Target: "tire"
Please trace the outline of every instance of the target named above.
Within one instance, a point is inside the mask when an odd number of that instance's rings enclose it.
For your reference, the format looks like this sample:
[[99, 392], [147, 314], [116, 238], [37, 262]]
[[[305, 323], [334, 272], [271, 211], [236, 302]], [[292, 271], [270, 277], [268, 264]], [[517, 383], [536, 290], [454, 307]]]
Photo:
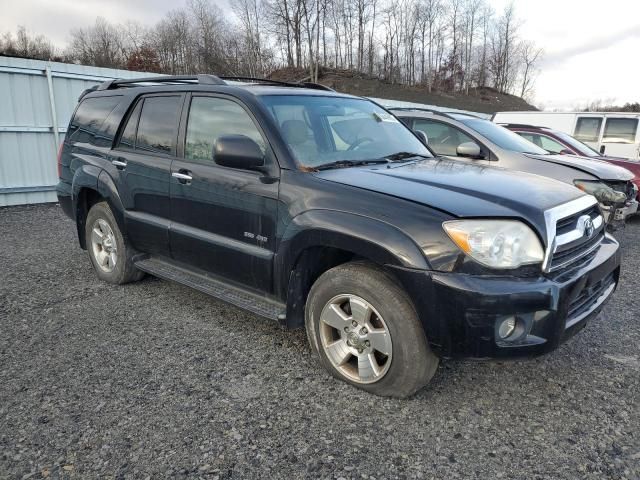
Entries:
[[99, 202], [92, 206], [88, 213], [85, 225], [85, 236], [87, 248], [91, 262], [97, 275], [102, 280], [114, 284], [123, 284], [140, 280], [145, 274], [135, 267], [133, 261], [133, 256], [137, 253], [123, 236], [109, 206], [106, 202]]
[[381, 396], [404, 398], [410, 396], [428, 383], [436, 372], [440, 360], [430, 349], [423, 329], [412, 303], [403, 289], [382, 269], [364, 262], [352, 262], [335, 267], [322, 274], [313, 285], [308, 296], [305, 311], [305, 321], [307, 336], [313, 351], [319, 356], [320, 362], [333, 376], [359, 388]]

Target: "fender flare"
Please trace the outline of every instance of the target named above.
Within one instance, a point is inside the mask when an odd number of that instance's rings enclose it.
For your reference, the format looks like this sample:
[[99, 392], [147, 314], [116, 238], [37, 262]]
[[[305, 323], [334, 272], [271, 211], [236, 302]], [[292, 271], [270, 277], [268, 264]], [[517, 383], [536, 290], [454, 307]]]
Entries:
[[313, 273], [309, 272], [306, 265], [299, 267], [299, 261], [305, 253], [316, 247], [324, 248], [328, 247], [337, 249], [374, 262], [381, 265], [391, 265], [405, 268], [425, 270], [430, 268], [425, 255], [414, 241], [398, 228], [386, 222], [360, 215], [331, 210], [311, 210], [299, 215], [293, 219], [284, 232], [276, 257], [274, 269], [275, 291], [277, 296], [287, 300], [287, 326], [294, 328], [303, 324], [304, 305], [310, 284], [313, 280]]
[[125, 222], [125, 209], [115, 183], [110, 175], [103, 169], [98, 178], [97, 192], [108, 202], [114, 216], [123, 235], [126, 235]]

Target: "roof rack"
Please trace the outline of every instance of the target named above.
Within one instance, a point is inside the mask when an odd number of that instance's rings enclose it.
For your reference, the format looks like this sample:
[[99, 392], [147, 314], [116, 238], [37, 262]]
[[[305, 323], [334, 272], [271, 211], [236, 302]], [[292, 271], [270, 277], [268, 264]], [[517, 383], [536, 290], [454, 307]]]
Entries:
[[167, 84], [176, 85], [198, 83], [196, 84], [215, 85], [223, 85], [227, 83], [215, 75], [203, 74], [197, 75], [186, 75], [166, 76], [146, 77], [131, 79], [117, 79], [104, 82], [97, 87], [97, 90], [106, 90], [123, 87], [128, 87], [143, 86], [139, 84], [153, 83], [154, 84]]
[[225, 76], [219, 77], [215, 75], [207, 74], [200, 74], [198, 75], [173, 75], [147, 77], [128, 79], [116, 79], [104, 82], [84, 92], [82, 96], [90, 91], [99, 91], [119, 88], [147, 86], [147, 84], [180, 85], [196, 84], [205, 85], [227, 85], [226, 80], [233, 80], [288, 87], [306, 88], [329, 91], [335, 91], [329, 87], [317, 83], [309, 82], [302, 82], [296, 83], [246, 76]]

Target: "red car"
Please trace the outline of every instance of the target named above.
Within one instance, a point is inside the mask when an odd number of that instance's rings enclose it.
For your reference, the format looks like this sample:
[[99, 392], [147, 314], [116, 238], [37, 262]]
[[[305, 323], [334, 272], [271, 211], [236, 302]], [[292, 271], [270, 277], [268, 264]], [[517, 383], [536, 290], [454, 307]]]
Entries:
[[[633, 181], [636, 186], [640, 188], [640, 162], [624, 158], [607, 156], [601, 154], [595, 150], [571, 136], [561, 131], [545, 127], [517, 124], [503, 124], [501, 125], [515, 132], [524, 138], [553, 154], [562, 154], [582, 156], [597, 160], [601, 160], [618, 165], [627, 169], [634, 175]], [[637, 198], [640, 202], [640, 193]]]

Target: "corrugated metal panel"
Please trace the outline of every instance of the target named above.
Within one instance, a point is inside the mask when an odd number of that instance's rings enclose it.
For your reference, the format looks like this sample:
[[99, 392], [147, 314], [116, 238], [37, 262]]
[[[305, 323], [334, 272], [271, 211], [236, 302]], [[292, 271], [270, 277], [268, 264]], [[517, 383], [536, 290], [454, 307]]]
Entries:
[[[52, 189], [57, 182], [56, 149], [53, 133], [53, 125], [57, 124], [60, 143], [80, 93], [87, 88], [112, 78], [132, 78], [150, 75], [147, 73], [15, 58], [0, 56], [0, 206], [57, 201]], [[50, 92], [46, 71], [48, 67], [51, 72], [51, 82], [56, 110], [55, 123], [52, 116]]]

